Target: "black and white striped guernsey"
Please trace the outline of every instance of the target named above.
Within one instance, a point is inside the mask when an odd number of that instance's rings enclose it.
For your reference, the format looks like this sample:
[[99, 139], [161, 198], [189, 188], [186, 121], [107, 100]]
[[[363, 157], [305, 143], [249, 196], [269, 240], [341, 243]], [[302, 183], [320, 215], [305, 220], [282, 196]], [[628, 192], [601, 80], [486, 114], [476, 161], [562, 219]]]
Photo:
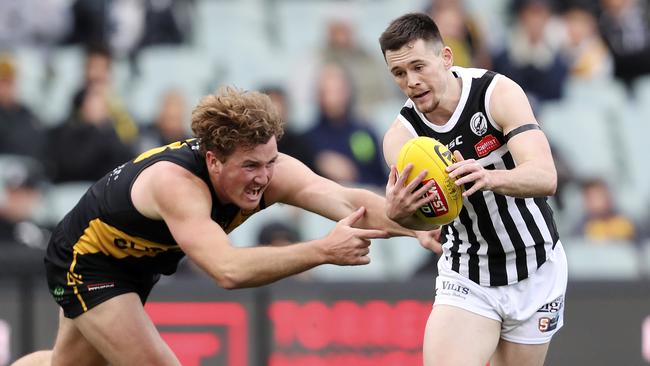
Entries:
[[[488, 286], [500, 286], [515, 283], [526, 278], [537, 270], [545, 261], [559, 239], [552, 212], [545, 198], [516, 198], [498, 194], [491, 191], [479, 191], [464, 199], [462, 212], [455, 221], [443, 227], [442, 232], [443, 253], [452, 270], [481, 285]], [[410, 98], [401, 110], [398, 118], [413, 135], [427, 136], [437, 139], [451, 150], [459, 150], [465, 159], [475, 158], [485, 169], [513, 169], [516, 165], [507, 147], [501, 128], [495, 123], [490, 114], [489, 101], [499, 75], [487, 70], [452, 67], [452, 73], [463, 81], [459, 104], [447, 123], [441, 126], [432, 124], [416, 108]]]

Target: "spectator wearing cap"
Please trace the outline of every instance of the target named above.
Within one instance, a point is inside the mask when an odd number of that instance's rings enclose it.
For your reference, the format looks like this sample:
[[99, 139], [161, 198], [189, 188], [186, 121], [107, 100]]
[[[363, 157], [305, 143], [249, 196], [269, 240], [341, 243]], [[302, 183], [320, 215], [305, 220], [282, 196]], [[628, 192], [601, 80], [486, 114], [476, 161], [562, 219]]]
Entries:
[[40, 121], [25, 104], [20, 103], [17, 96], [17, 66], [13, 57], [7, 53], [0, 56], [0, 154], [11, 154], [31, 157], [37, 160], [41, 160], [44, 156], [44, 151], [46, 140], [46, 133]]

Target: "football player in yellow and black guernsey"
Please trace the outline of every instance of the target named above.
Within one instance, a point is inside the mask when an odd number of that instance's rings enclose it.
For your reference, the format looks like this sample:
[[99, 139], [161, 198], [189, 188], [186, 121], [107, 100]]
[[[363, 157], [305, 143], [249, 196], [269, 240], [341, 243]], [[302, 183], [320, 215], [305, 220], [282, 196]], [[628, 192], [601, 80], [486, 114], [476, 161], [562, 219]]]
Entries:
[[[214, 95], [206, 96], [192, 112], [192, 128], [197, 139], [179, 142], [151, 150], [116, 168], [91, 187], [54, 231], [45, 259], [49, 289], [62, 309], [58, 334], [53, 351], [34, 352], [17, 361], [15, 365], [51, 364], [56, 365], [179, 365], [177, 358], [163, 340], [144, 311], [143, 304], [160, 274], [172, 274], [181, 258], [186, 254], [220, 286], [229, 289], [264, 285], [322, 264], [361, 265], [369, 263], [370, 239], [401, 235], [416, 236], [426, 248], [429, 239], [426, 233], [415, 233], [396, 224], [385, 216], [383, 198], [367, 190], [346, 188], [315, 174], [294, 158], [278, 153], [277, 141], [283, 133], [281, 121], [266, 94], [223, 88]], [[278, 247], [234, 247], [226, 235], [253, 214], [276, 202], [290, 204], [338, 221], [328, 235], [317, 240]]]

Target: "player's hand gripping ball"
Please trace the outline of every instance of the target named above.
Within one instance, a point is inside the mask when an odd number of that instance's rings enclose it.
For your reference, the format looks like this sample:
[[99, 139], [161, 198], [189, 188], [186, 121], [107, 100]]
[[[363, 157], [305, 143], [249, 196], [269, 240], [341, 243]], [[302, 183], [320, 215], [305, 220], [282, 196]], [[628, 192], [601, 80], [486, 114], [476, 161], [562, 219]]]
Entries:
[[422, 220], [437, 225], [442, 225], [452, 222], [459, 214], [462, 208], [462, 188], [455, 184], [454, 179], [450, 178], [445, 170], [446, 167], [454, 163], [453, 154], [442, 144], [433, 138], [425, 137], [418, 137], [410, 140], [401, 148], [397, 162], [397, 169], [400, 174], [409, 163], [414, 165], [409, 173], [406, 184], [414, 179], [422, 170], [427, 170], [427, 174], [422, 181], [420, 187], [430, 181], [434, 181], [433, 187], [426, 193], [431, 199], [429, 203], [419, 208], [415, 215]]

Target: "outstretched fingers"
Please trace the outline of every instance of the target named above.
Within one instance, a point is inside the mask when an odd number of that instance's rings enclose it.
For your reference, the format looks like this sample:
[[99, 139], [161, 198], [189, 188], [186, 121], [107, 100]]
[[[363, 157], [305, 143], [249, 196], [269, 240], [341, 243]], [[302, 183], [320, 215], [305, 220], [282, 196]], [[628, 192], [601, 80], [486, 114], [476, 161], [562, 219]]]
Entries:
[[353, 234], [355, 237], [363, 241], [367, 241], [370, 246], [370, 239], [385, 239], [390, 237], [387, 231], [383, 230], [373, 229], [369, 229], [353, 228], [354, 231]]
[[365, 212], [365, 207], [362, 206], [341, 220], [339, 222], [344, 225], [351, 226], [355, 224], [360, 218], [364, 216]]

